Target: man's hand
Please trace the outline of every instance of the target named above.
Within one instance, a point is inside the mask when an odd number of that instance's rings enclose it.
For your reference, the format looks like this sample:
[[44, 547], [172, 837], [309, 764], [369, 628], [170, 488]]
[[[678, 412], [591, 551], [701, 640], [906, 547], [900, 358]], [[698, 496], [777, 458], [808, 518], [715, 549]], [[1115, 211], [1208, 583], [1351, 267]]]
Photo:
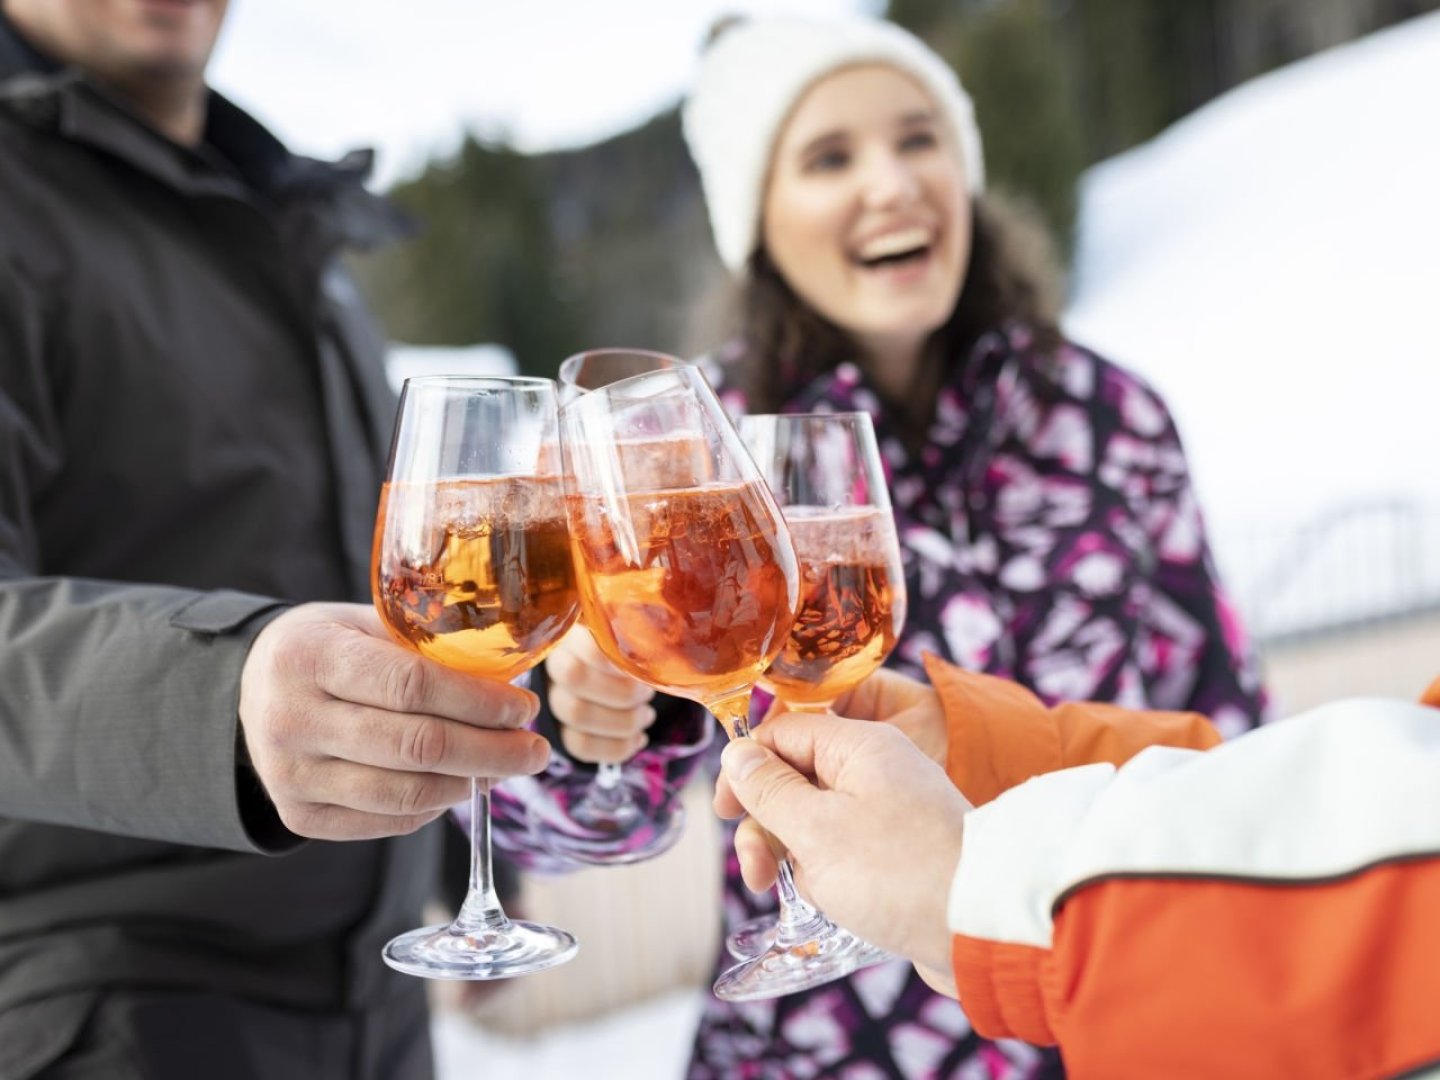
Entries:
[[769, 832], [789, 851], [798, 887], [837, 922], [876, 945], [905, 956], [932, 973], [949, 971], [950, 939], [945, 916], [948, 893], [960, 852], [964, 816], [970, 807], [943, 772], [897, 728], [887, 724], [813, 714], [783, 714], [758, 726], [753, 740], [738, 739], [725, 747], [718, 806], [749, 811], [735, 840], [745, 880], [752, 889], [768, 888], [776, 876], [776, 858], [761, 829]]
[[[882, 667], [834, 703], [832, 713], [858, 719], [884, 722], [903, 732], [918, 749], [943, 769], [946, 765], [948, 746], [948, 730], [940, 697], [930, 685]], [[739, 817], [745, 809], [736, 801], [722, 773], [713, 803], [717, 814], [725, 818]], [[761, 729], [773, 719], [785, 715], [784, 703], [777, 699], [756, 729]]]
[[305, 837], [336, 840], [364, 839], [411, 833], [468, 796], [469, 777], [496, 778], [537, 772], [548, 763], [548, 743], [525, 727], [536, 714], [539, 702], [527, 689], [455, 672], [401, 647], [387, 636], [374, 610], [361, 604], [306, 604], [285, 612], [262, 630], [251, 647], [241, 678], [239, 716], [251, 762], [286, 828]]
[[636, 754], [648, 743], [644, 732], [655, 721], [656, 713], [650, 703], [655, 691], [619, 670], [604, 656], [585, 627], [577, 625], [567, 634], [545, 662], [549, 680], [548, 705], [559, 724], [561, 739], [567, 751], [579, 760], [590, 762], [624, 762]]

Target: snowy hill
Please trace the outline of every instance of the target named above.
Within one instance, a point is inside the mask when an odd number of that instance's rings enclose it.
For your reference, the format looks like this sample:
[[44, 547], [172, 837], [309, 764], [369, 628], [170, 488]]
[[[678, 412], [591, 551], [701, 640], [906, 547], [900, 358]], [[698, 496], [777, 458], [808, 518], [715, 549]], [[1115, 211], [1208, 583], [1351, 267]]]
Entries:
[[1303, 61], [1235, 89], [1134, 150], [1092, 168], [1083, 179], [1073, 296], [1064, 324], [1074, 337], [1143, 374], [1164, 394], [1180, 424], [1222, 565], [1253, 622], [1273, 634], [1415, 603], [1440, 602], [1440, 421], [1440, 158], [1440, 15], [1429, 15]]

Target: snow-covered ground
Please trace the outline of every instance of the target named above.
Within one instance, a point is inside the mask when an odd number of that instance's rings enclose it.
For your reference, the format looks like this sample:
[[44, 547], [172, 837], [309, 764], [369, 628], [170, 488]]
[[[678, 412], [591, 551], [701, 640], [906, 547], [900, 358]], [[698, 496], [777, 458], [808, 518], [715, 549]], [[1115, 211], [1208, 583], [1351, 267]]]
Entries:
[[552, 1028], [533, 1038], [514, 1038], [483, 1030], [456, 1012], [437, 1011], [432, 1025], [439, 1080], [677, 1080], [684, 1073], [702, 1006], [701, 990], [672, 993], [589, 1022]]
[[501, 345], [481, 344], [466, 346], [418, 346], [392, 342], [386, 360], [388, 381], [398, 393], [406, 379], [419, 376], [438, 375], [514, 375], [517, 367], [513, 352]]
[[[1250, 617], [1272, 633], [1440, 594], [1440, 229], [1440, 20], [1440, 14], [1421, 18], [1251, 82], [1208, 105], [1146, 145], [1092, 169], [1084, 178], [1074, 294], [1065, 324], [1073, 336], [1145, 375], [1165, 395], [1181, 428], [1223, 566], [1242, 601], [1264, 606]], [[671, 1080], [681, 1074], [701, 1000], [698, 992], [670, 996], [523, 1042], [483, 1032], [453, 1014], [439, 1013], [435, 1025], [440, 1080], [567, 1080], [577, 1077]]]

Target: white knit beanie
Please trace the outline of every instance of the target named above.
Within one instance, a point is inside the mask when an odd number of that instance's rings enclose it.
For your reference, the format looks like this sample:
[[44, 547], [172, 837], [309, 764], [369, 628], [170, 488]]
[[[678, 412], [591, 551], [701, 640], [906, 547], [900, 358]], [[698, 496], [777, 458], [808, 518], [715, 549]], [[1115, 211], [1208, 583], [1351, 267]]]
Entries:
[[824, 19], [787, 16], [749, 19], [725, 28], [707, 50], [682, 114], [683, 134], [700, 175], [718, 253], [727, 268], [739, 274], [758, 244], [763, 193], [775, 140], [794, 106], [813, 83], [838, 69], [866, 63], [883, 63], [913, 77], [933, 98], [956, 135], [971, 195], [982, 192], [984, 176], [982, 151], [972, 103], [953, 70], [920, 40], [894, 23], [864, 18]]

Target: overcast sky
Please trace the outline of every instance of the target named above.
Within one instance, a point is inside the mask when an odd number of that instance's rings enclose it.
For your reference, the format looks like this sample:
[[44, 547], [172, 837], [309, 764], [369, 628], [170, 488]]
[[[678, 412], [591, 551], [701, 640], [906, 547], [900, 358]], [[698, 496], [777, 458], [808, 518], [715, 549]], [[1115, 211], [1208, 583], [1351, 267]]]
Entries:
[[301, 0], [234, 0], [211, 72], [212, 85], [258, 115], [297, 151], [330, 158], [356, 146], [374, 145], [380, 153], [376, 178], [381, 186], [417, 171], [428, 155], [452, 149], [465, 127], [531, 151], [585, 144], [626, 129], [676, 101], [691, 74], [700, 43], [715, 17], [726, 12], [792, 10], [831, 12], [884, 10], [880, 0], [491, 0]]

